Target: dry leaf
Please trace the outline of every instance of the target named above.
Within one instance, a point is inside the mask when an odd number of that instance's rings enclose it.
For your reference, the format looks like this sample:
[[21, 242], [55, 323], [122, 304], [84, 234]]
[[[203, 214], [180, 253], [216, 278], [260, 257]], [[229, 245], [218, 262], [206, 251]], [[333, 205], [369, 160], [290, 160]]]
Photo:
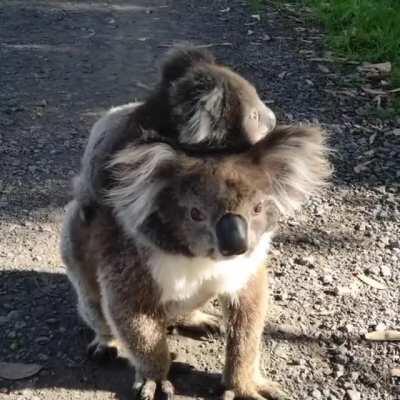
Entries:
[[393, 377], [400, 377], [400, 368], [394, 368], [390, 370], [390, 375]]
[[376, 331], [368, 332], [365, 336], [366, 339], [372, 341], [400, 341], [400, 331], [392, 330], [385, 330], [383, 331]]
[[372, 78], [382, 78], [387, 76], [390, 75], [390, 74], [392, 70], [392, 66], [390, 62], [383, 62], [385, 63], [381, 63], [371, 64], [367, 63], [359, 67], [358, 68], [359, 71], [365, 73], [367, 77]]
[[335, 61], [331, 58], [330, 58], [313, 57], [308, 60], [312, 61], [317, 62], [334, 63]]
[[357, 97], [357, 91], [353, 89], [340, 89], [342, 90], [338, 90], [336, 93], [340, 95], [343, 95], [351, 97]]
[[341, 62], [347, 64], [353, 65], [357, 65], [360, 63], [357, 61], [349, 60], [349, 59], [341, 57], [338, 57], [334, 59], [336, 63], [337, 62]]
[[381, 89], [374, 89], [366, 87], [362, 87], [362, 89], [365, 93], [370, 94], [375, 96], [376, 95], [387, 96], [387, 92], [386, 92]]
[[353, 168], [354, 172], [358, 174], [362, 172], [363, 171], [367, 170], [367, 165], [371, 163], [371, 159], [370, 161], [368, 161], [361, 163], [357, 165]]
[[43, 367], [37, 364], [12, 363], [4, 362], [0, 362], [0, 378], [11, 380], [17, 380], [27, 378], [32, 376], [38, 373]]
[[396, 136], [400, 136], [400, 129], [394, 129], [391, 133]]
[[317, 65], [319, 66], [317, 66], [320, 71], [324, 73], [330, 73], [330, 72], [329, 68], [323, 65], [319, 64]]
[[222, 42], [220, 43], [212, 43], [200, 45], [199, 45], [195, 47], [202, 48], [209, 48], [217, 46], [233, 46], [233, 44], [229, 42]]
[[364, 154], [364, 156], [368, 157], [372, 157], [374, 155], [375, 151], [376, 150], [371, 149], [373, 150], [366, 151]]
[[369, 138], [369, 143], [371, 146], [374, 142], [376, 138], [377, 134], [378, 133], [376, 133], [372, 134]]
[[138, 81], [135, 82], [135, 83], [137, 87], [142, 88], [147, 90], [151, 90], [151, 86], [148, 85], [142, 82]]
[[387, 286], [383, 283], [371, 278], [370, 277], [363, 274], [356, 275], [360, 280], [366, 284], [379, 290], [383, 290], [387, 289]]

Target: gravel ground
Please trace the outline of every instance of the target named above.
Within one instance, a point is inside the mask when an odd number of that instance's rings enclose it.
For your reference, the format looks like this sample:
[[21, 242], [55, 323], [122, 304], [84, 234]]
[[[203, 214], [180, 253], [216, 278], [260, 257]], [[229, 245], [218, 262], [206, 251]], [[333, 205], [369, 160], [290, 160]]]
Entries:
[[[29, 399], [129, 399], [132, 376], [123, 360], [107, 366], [99, 366], [86, 360], [84, 351], [91, 334], [77, 319], [73, 295], [58, 254], [58, 235], [64, 206], [69, 197], [70, 179], [77, 169], [90, 126], [105, 108], [142, 97], [155, 76], [160, 55], [175, 41], [189, 40], [199, 44], [212, 45], [217, 56], [256, 84], [262, 96], [277, 113], [281, 122], [317, 120], [331, 132], [332, 158], [336, 171], [332, 186], [321, 197], [312, 199], [298, 218], [283, 223], [270, 258], [271, 294], [271, 315], [265, 332], [264, 367], [268, 375], [282, 384], [294, 399], [400, 400], [400, 381], [390, 377], [390, 368], [400, 367], [400, 346], [394, 342], [370, 342], [363, 339], [365, 333], [374, 329], [400, 329], [399, 279], [400, 237], [399, 183], [400, 179], [400, 120], [381, 121], [368, 106], [374, 102], [365, 92], [348, 86], [358, 78], [354, 66], [326, 62], [319, 29], [305, 25], [298, 16], [268, 7], [260, 20], [244, 1], [179, 0], [173, 1], [38, 1], [2, 0], [0, 4], [0, 317], [0, 362], [38, 363], [45, 368], [33, 378], [16, 381], [0, 380], [0, 400]], [[173, 376], [179, 398], [215, 398], [222, 364], [223, 342], [218, 338], [194, 338], [172, 335], [171, 347], [179, 352], [178, 361], [194, 365], [194, 371], [175, 368]], [[366, 277], [385, 285], [378, 289], [364, 282]]]

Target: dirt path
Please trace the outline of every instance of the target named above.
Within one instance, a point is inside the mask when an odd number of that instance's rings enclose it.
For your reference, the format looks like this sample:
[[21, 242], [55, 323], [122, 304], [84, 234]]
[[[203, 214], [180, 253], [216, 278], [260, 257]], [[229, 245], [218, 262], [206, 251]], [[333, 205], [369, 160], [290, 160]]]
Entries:
[[[281, 227], [271, 259], [271, 317], [265, 334], [264, 367], [269, 375], [283, 384], [295, 399], [346, 399], [351, 389], [367, 400], [400, 399], [400, 382], [390, 378], [389, 369], [400, 365], [400, 346], [393, 343], [372, 344], [362, 339], [364, 333], [377, 327], [400, 328], [400, 244], [399, 209], [400, 131], [395, 129], [395, 122], [383, 122], [365, 113], [365, 99], [343, 85], [355, 77], [342, 73], [335, 64], [321, 64], [320, 32], [307, 28], [293, 16], [268, 10], [259, 23], [244, 1], [147, 1], [141, 0], [76, 2], [2, 0], [0, 7], [0, 361], [36, 362], [46, 367], [36, 377], [18, 382], [0, 380], [0, 399], [128, 399], [132, 376], [122, 361], [110, 366], [98, 366], [85, 360], [85, 347], [90, 335], [77, 319], [73, 296], [57, 252], [58, 232], [71, 176], [76, 172], [89, 127], [104, 109], [143, 96], [146, 90], [143, 84], [152, 84], [160, 56], [172, 42], [184, 40], [213, 45], [218, 58], [234, 67], [257, 85], [262, 95], [278, 113], [280, 121], [320, 120], [331, 132], [336, 174], [334, 184], [324, 196], [311, 200], [302, 216]], [[173, 378], [180, 398], [213, 398], [223, 361], [223, 344], [219, 338], [200, 341], [185, 337], [172, 336], [172, 347], [179, 350], [179, 361], [193, 365], [194, 371], [175, 373]], [[361, 273], [386, 284], [386, 290], [377, 290], [358, 279]]]

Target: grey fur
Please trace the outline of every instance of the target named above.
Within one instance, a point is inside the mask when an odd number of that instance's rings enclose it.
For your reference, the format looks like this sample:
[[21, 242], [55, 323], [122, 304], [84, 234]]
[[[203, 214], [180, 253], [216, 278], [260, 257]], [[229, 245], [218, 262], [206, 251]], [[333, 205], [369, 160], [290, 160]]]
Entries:
[[[327, 151], [324, 142], [325, 133], [319, 127], [278, 127], [266, 137], [241, 154], [207, 157], [192, 157], [165, 144], [154, 143], [127, 147], [114, 155], [108, 165], [114, 182], [105, 195], [109, 203], [99, 206], [93, 220], [84, 223], [80, 216], [81, 203], [75, 200], [69, 206], [62, 233], [61, 252], [70, 279], [78, 295], [78, 308], [83, 320], [96, 332], [95, 345], [104, 346], [113, 338], [118, 340], [135, 369], [135, 388], [153, 400], [156, 386], [172, 395], [172, 384], [166, 380], [171, 360], [167, 343], [166, 328], [170, 323], [178, 321], [187, 326], [216, 326], [215, 320], [197, 312], [199, 308], [215, 296], [220, 296], [224, 304], [226, 321], [227, 341], [224, 381], [228, 395], [258, 399], [263, 395], [279, 399], [282, 393], [276, 385], [264, 379], [259, 371], [259, 350], [267, 309], [267, 279], [264, 263], [279, 211], [284, 214], [299, 207], [309, 195], [321, 188], [331, 172], [326, 159]], [[248, 236], [246, 253], [225, 258], [219, 250], [216, 229], [217, 222], [228, 213], [238, 215], [247, 222]], [[201, 219], [191, 217], [193, 207], [203, 214]]]
[[165, 142], [171, 144], [173, 148], [180, 150], [187, 148], [196, 149], [200, 146], [210, 153], [215, 149], [232, 149], [240, 151], [260, 140], [274, 128], [276, 121], [274, 113], [261, 102], [254, 87], [240, 76], [227, 68], [216, 64], [214, 58], [206, 51], [192, 47], [184, 47], [173, 50], [168, 56], [163, 66], [160, 83], [142, 103], [132, 103], [110, 109], [93, 127], [81, 163], [81, 171], [74, 181], [74, 196], [82, 206], [82, 217], [87, 218], [87, 209], [97, 204], [104, 204], [108, 201], [105, 196], [105, 189], [109, 189], [115, 184], [107, 169], [107, 165], [115, 154], [127, 147], [146, 143]]

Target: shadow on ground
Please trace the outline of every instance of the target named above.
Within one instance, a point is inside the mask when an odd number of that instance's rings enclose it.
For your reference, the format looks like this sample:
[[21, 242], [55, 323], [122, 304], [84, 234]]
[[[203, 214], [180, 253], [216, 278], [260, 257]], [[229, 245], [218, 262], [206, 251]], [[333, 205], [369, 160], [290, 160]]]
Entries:
[[[130, 388], [133, 377], [132, 371], [124, 359], [120, 359], [108, 365], [97, 365], [86, 359], [86, 346], [91, 339], [91, 332], [79, 321], [75, 308], [75, 297], [65, 274], [44, 272], [14, 271], [0, 271], [0, 319], [1, 323], [0, 340], [0, 360], [8, 362], [16, 362], [37, 363], [44, 366], [44, 370], [36, 378], [13, 382], [0, 379], [0, 386], [6, 386], [10, 391], [31, 388], [39, 389], [48, 388], [61, 388], [78, 390], [105, 391], [115, 393], [118, 399], [124, 400], [133, 397]], [[210, 390], [218, 390], [220, 375], [197, 371], [184, 364], [174, 363], [170, 374], [178, 395], [199, 397], [210, 396]]]
[[[106, 365], [98, 365], [86, 359], [86, 346], [91, 339], [91, 332], [79, 321], [75, 307], [75, 297], [65, 274], [61, 272], [13, 271], [0, 271], [0, 319], [1, 323], [0, 340], [0, 360], [7, 362], [37, 363], [44, 367], [37, 377], [19, 381], [0, 380], [0, 385], [11, 391], [33, 388], [37, 389], [56, 388], [83, 391], [107, 391], [115, 394], [118, 399], [123, 400], [131, 398], [132, 371], [125, 360], [121, 359]], [[209, 398], [220, 391], [220, 374], [199, 371], [186, 364], [174, 363], [171, 370], [171, 377], [178, 395], [184, 396]], [[266, 336], [275, 341], [288, 341], [298, 345], [312, 342], [316, 342], [320, 339], [270, 325]]]

